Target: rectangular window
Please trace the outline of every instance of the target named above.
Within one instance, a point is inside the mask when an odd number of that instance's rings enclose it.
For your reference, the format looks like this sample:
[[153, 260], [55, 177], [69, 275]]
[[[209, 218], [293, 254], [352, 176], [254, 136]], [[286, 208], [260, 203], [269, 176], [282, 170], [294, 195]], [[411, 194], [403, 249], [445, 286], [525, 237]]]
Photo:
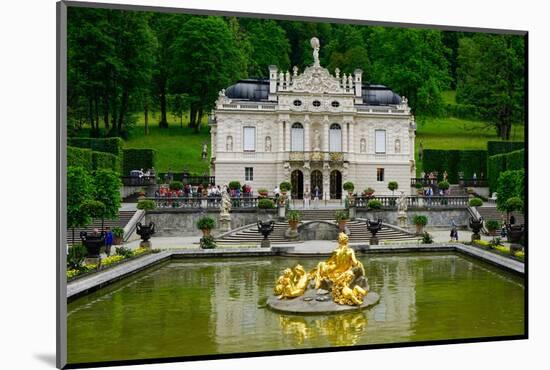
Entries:
[[375, 153], [386, 153], [386, 131], [384, 130], [375, 130]]
[[377, 168], [377, 181], [379, 182], [383, 182], [384, 180], [384, 168]]
[[245, 181], [253, 181], [253, 168], [251, 167], [245, 167]]
[[246, 151], [255, 151], [255, 127], [244, 127], [243, 130], [243, 150]]

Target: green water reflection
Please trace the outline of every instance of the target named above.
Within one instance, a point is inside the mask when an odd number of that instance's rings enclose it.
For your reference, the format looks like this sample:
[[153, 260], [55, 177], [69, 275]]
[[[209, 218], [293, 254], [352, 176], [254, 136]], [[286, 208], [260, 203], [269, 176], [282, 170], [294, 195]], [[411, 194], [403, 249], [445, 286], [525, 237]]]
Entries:
[[299, 261], [308, 270], [316, 265], [317, 259], [264, 258], [260, 259], [202, 259], [175, 261], [160, 265], [71, 302], [68, 306], [68, 358], [70, 363], [225, 353], [399, 342], [442, 339], [468, 338], [524, 334], [524, 284], [521, 278], [463, 256], [451, 253], [362, 257], [372, 290], [381, 294], [380, 304], [363, 312], [323, 316], [289, 316], [271, 312], [262, 305], [272, 292], [275, 279], [283, 268]]

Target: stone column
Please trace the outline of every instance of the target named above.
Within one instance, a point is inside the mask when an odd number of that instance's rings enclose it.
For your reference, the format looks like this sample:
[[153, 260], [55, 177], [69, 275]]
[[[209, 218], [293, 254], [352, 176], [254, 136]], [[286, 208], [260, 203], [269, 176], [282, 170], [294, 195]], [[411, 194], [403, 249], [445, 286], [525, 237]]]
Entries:
[[304, 119], [304, 151], [308, 152], [311, 151], [310, 135], [311, 125], [310, 120], [308, 115], [306, 115]]
[[329, 151], [329, 122], [327, 117], [325, 115], [325, 119], [323, 121], [323, 140], [322, 151], [327, 152]]
[[349, 152], [348, 151], [348, 132], [347, 128], [348, 124], [349, 123], [345, 122], [342, 125], [342, 151], [345, 153]]
[[278, 144], [279, 148], [278, 150], [279, 152], [283, 152], [284, 150], [284, 133], [283, 120], [278, 120]]

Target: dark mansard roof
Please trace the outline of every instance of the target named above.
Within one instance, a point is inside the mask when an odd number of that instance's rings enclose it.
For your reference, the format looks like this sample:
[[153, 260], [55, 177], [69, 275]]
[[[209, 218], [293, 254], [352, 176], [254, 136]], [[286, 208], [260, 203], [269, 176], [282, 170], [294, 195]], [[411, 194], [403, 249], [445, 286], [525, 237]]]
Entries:
[[[235, 84], [228, 87], [225, 92], [226, 96], [229, 98], [237, 100], [262, 101], [268, 100], [269, 88], [269, 80], [265, 79], [243, 79], [245, 80], [240, 80]], [[400, 104], [401, 100], [400, 96], [384, 85], [366, 84], [362, 89], [363, 104], [368, 105], [395, 105]]]

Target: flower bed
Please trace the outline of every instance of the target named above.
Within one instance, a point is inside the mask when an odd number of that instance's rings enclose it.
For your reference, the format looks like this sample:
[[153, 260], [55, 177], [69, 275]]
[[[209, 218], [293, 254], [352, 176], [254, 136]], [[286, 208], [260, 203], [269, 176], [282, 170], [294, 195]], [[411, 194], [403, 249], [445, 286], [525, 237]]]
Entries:
[[483, 240], [475, 240], [471, 245], [500, 255], [518, 260], [524, 262], [524, 251], [518, 251], [513, 254], [510, 253], [510, 248], [500, 244], [494, 245], [489, 241]]
[[82, 265], [80, 269], [67, 269], [66, 274], [68, 282], [90, 275], [129, 261], [151, 253], [156, 253], [160, 251], [159, 249], [150, 250], [146, 248], [139, 247], [138, 249], [131, 251], [131, 253], [125, 252], [125, 254], [116, 254], [102, 259], [99, 267], [95, 264], [88, 264]]

